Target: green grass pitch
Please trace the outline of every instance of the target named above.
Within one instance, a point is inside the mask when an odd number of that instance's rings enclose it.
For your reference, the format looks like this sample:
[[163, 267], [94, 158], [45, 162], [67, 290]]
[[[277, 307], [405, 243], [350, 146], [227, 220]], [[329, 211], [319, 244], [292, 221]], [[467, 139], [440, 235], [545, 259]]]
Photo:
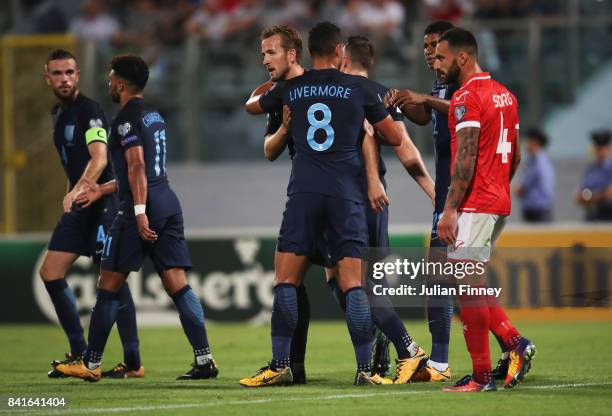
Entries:
[[[58, 414], [222, 415], [233, 414], [256, 415], [389, 415], [393, 414], [428, 415], [609, 415], [612, 407], [612, 322], [521, 322], [516, 325], [537, 344], [538, 352], [526, 381], [513, 390], [484, 394], [453, 394], [439, 392], [441, 384], [425, 383], [397, 386], [352, 387], [354, 359], [345, 324], [341, 322], [311, 322], [306, 368], [309, 382], [306, 386], [253, 389], [240, 388], [238, 379], [252, 374], [269, 359], [269, 327], [253, 327], [236, 324], [211, 324], [207, 331], [220, 371], [219, 379], [193, 382], [175, 381], [175, 377], [187, 370], [192, 359], [190, 349], [180, 328], [140, 328], [141, 353], [146, 372], [145, 379], [111, 380], [89, 383], [74, 379], [49, 380], [46, 376], [51, 359], [61, 358], [66, 346], [61, 329], [50, 325], [0, 325], [0, 395], [3, 401], [8, 397], [39, 396], [63, 396], [69, 399], [68, 410], [8, 410], [5, 403], [0, 404], [0, 414]], [[454, 322], [451, 343], [451, 366], [455, 380], [469, 372], [470, 364], [459, 324]], [[115, 329], [109, 341], [103, 364], [107, 368], [122, 360], [118, 336]], [[430, 339], [425, 322], [407, 322], [408, 329], [416, 340], [429, 350]], [[497, 346], [492, 341], [493, 361], [497, 358]]]

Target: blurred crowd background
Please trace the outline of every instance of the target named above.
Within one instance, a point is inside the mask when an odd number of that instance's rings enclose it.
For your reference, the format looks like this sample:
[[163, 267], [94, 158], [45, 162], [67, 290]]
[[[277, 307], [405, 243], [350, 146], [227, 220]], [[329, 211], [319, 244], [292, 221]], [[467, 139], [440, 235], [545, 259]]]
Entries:
[[[259, 34], [264, 27], [277, 24], [294, 25], [305, 37], [309, 28], [318, 21], [328, 20], [340, 25], [346, 34], [368, 35], [377, 46], [377, 61], [373, 77], [383, 84], [425, 92], [430, 90], [433, 77], [424, 65], [422, 53], [423, 28], [432, 20], [448, 20], [474, 31], [479, 39], [481, 65], [512, 90], [520, 102], [521, 126], [546, 138], [543, 148], [551, 162], [532, 162], [532, 169], [523, 176], [538, 174], [551, 183], [545, 186], [551, 212], [549, 220], [576, 221], [589, 215], [581, 211], [588, 201], [581, 200], [585, 173], [596, 158], [590, 140], [593, 130], [605, 135], [612, 125], [608, 104], [612, 91], [612, 0], [306, 0], [8, 0], [0, 3], [0, 32], [7, 37], [35, 36], [35, 40], [62, 33], [72, 35], [82, 71], [81, 91], [102, 102], [111, 116], [115, 111], [106, 92], [108, 61], [116, 53], [130, 52], [142, 55], [152, 67], [147, 94], [149, 100], [162, 111], [170, 126], [169, 160], [174, 164], [175, 181], [191, 190], [201, 174], [243, 187], [245, 171], [261, 187], [263, 183], [284, 190], [287, 166], [271, 170], [262, 166], [262, 137], [266, 119], [249, 117], [241, 107], [254, 87], [268, 78], [260, 63]], [[4, 148], [6, 162], [4, 178], [9, 167], [19, 179], [22, 165], [31, 166], [46, 154], [42, 145], [32, 150], [33, 138], [51, 143], [50, 133], [41, 134], [32, 127], [33, 105], [24, 96], [39, 97], [48, 95], [38, 77], [45, 57], [54, 42], [4, 42], [3, 62], [6, 68], [2, 86], [4, 112], [10, 106], [12, 113], [3, 119], [5, 143], [9, 134], [12, 143]], [[224, 211], [234, 202], [204, 189], [200, 201], [213, 196], [222, 200], [211, 211], [192, 220], [191, 226], [204, 227], [221, 223], [211, 212]], [[412, 137], [429, 163], [433, 156], [431, 128], [407, 125]], [[518, 183], [515, 195], [518, 203], [533, 199], [523, 184]], [[612, 191], [608, 166], [597, 179]], [[399, 217], [399, 223], [424, 221], [429, 216]], [[40, 129], [48, 128], [50, 122], [42, 112]], [[273, 216], [259, 224], [246, 221], [245, 225], [270, 225]], [[4, 201], [11, 189], [4, 180]], [[430, 211], [425, 201], [418, 210]], [[15, 150], [13, 158], [6, 156], [11, 148]], [[198, 197], [193, 197], [193, 204], [198, 207]], [[307, 52], [302, 61], [308, 67]]]

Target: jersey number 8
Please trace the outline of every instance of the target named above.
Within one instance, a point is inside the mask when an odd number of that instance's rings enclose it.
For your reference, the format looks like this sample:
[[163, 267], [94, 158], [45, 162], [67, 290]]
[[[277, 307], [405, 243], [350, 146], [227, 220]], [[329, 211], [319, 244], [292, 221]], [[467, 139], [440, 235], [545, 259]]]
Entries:
[[[307, 133], [307, 142], [312, 149], [316, 151], [325, 151], [331, 147], [334, 141], [334, 131], [330, 124], [332, 116], [330, 108], [326, 105], [322, 103], [315, 103], [308, 108], [307, 115], [310, 126]], [[326, 134], [326, 140], [322, 143], [318, 143], [315, 139], [315, 133], [319, 130], [324, 130]], [[316, 114], [317, 110], [323, 113], [323, 117], [321, 119], [317, 119]]]

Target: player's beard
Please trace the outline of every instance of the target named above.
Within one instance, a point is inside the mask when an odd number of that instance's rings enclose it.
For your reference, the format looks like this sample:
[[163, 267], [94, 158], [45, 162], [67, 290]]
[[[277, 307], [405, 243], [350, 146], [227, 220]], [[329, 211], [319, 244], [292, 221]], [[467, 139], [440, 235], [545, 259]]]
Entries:
[[110, 88], [109, 95], [111, 99], [114, 103], [119, 103], [120, 101], [120, 96], [115, 87], [115, 89]]
[[446, 73], [444, 77], [444, 81], [448, 84], [453, 84], [458, 82], [459, 75], [460, 73], [460, 69], [458, 65], [456, 60], [454, 60], [452, 64]]
[[52, 90], [54, 94], [59, 100], [64, 101], [71, 101], [74, 99], [76, 91], [76, 85], [74, 85], [68, 89], [64, 90], [67, 92], [63, 92], [59, 87]]

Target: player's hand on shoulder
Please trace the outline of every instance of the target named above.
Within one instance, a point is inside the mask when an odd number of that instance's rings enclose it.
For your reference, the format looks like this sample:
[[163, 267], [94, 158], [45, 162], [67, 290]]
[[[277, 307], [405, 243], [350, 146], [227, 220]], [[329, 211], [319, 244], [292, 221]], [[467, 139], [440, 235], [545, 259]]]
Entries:
[[291, 111], [288, 105], [284, 105], [283, 108], [283, 120], [282, 124], [284, 128], [288, 131], [290, 130], [291, 116]]
[[398, 89], [389, 89], [385, 96], [383, 100], [384, 105], [388, 108], [389, 107], [394, 106], [394, 104], [392, 104], [396, 99], [396, 97], [399, 91]]
[[138, 231], [140, 236], [142, 240], [153, 242], [157, 240], [157, 236], [156, 232], [149, 227], [149, 223], [148, 218], [146, 214], [141, 214], [136, 216], [136, 219], [138, 227]]
[[385, 206], [389, 205], [390, 202], [385, 190], [384, 186], [379, 178], [378, 180], [368, 181], [368, 198], [371, 206], [374, 211], [378, 212], [382, 212]]
[[407, 90], [400, 90], [395, 96], [395, 100], [391, 105], [396, 106], [402, 107], [408, 105], [420, 105], [425, 103], [426, 97], [425, 95], [406, 89]]
[[443, 243], [449, 246], [454, 246], [456, 240], [457, 228], [457, 221], [458, 215], [456, 210], [445, 209], [438, 223], [437, 228], [437, 232], [438, 236]]

